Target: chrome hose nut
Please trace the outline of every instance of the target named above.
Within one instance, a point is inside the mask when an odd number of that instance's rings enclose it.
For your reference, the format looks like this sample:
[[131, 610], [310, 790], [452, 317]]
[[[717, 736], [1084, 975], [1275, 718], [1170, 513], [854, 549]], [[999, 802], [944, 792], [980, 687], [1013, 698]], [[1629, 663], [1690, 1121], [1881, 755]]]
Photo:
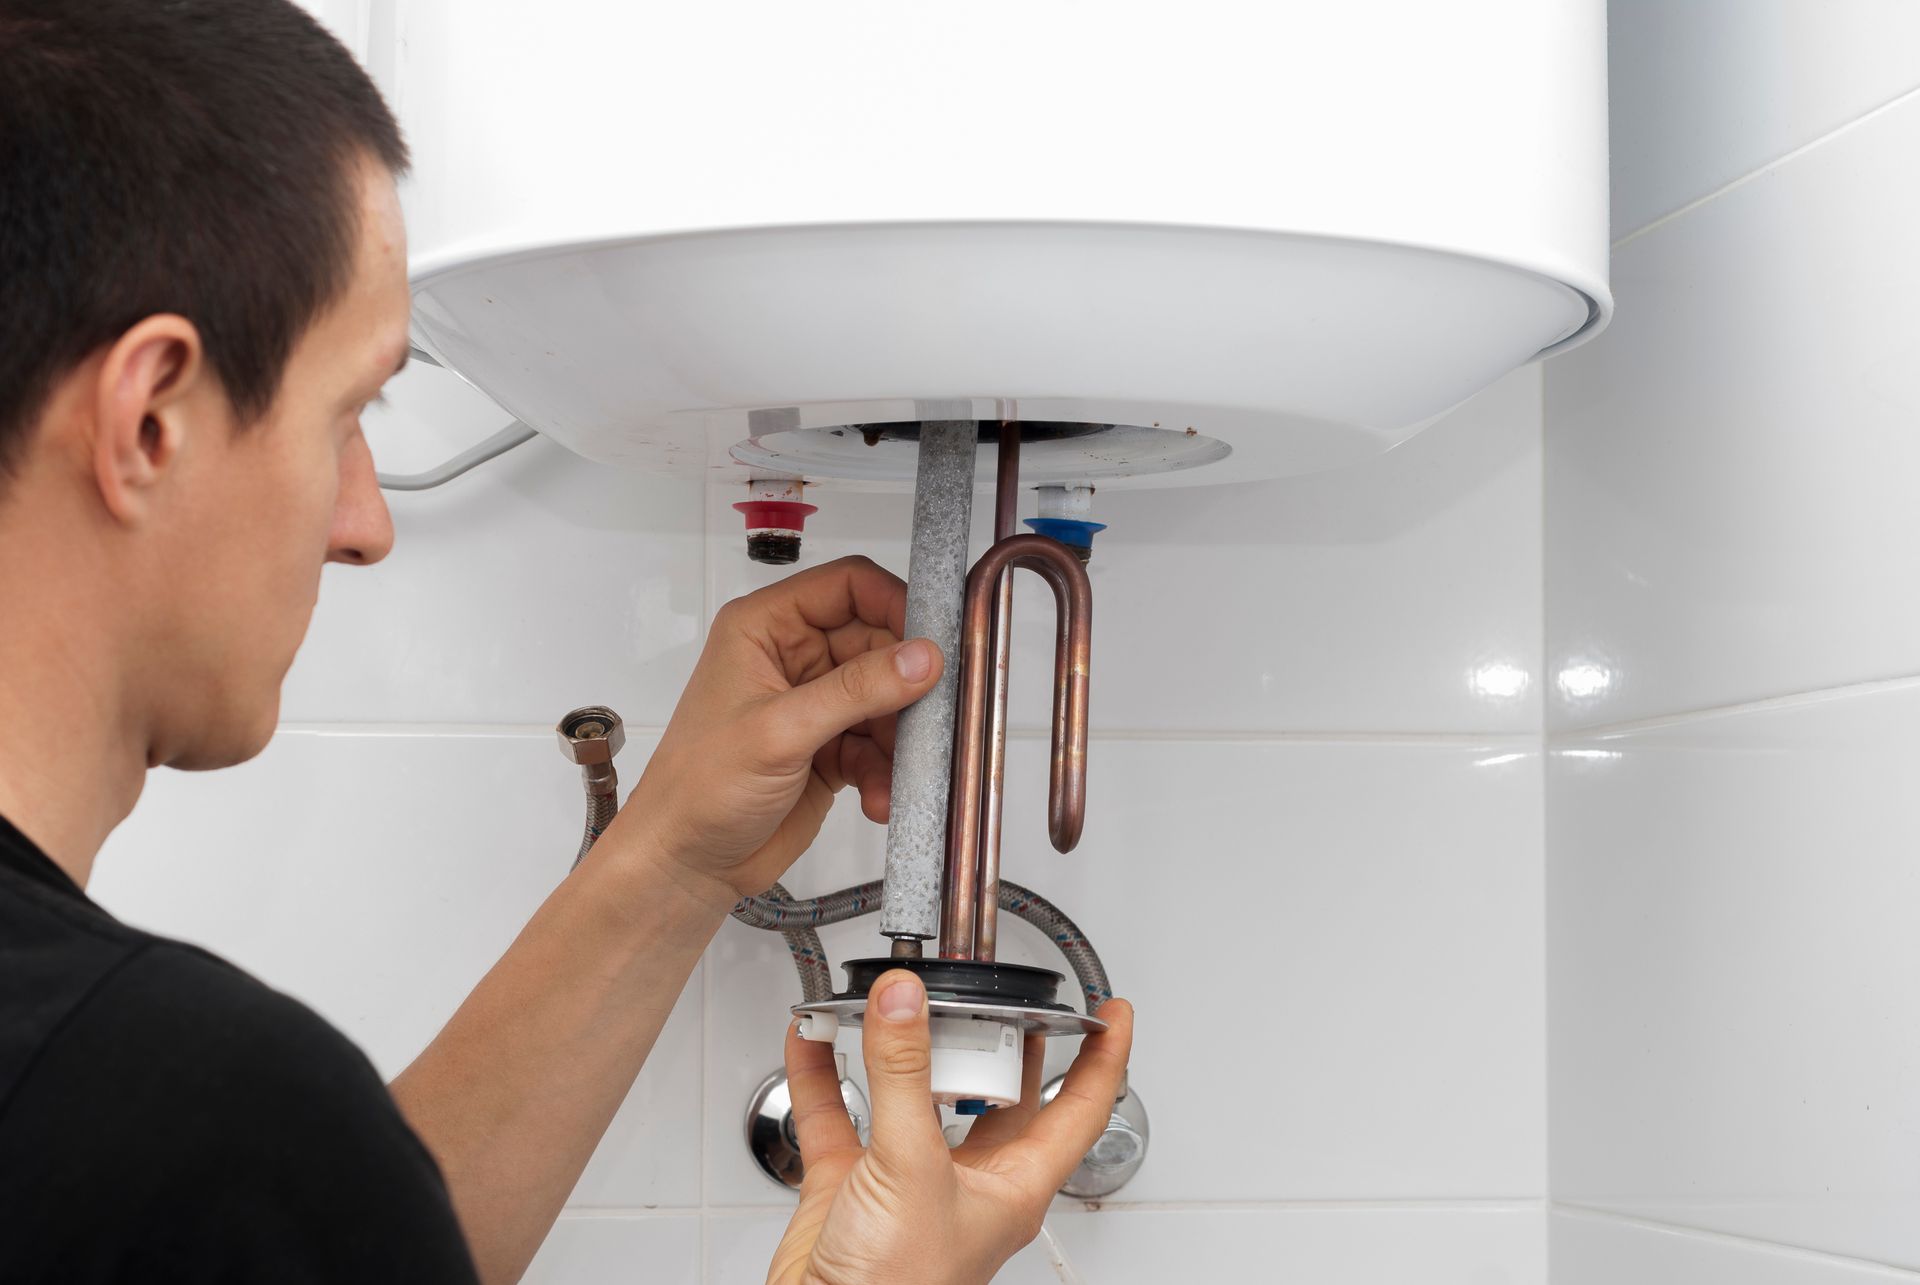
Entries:
[[608, 766], [625, 745], [624, 725], [619, 715], [607, 707], [589, 706], [575, 709], [562, 718], [556, 729], [560, 749], [568, 761], [584, 768]]

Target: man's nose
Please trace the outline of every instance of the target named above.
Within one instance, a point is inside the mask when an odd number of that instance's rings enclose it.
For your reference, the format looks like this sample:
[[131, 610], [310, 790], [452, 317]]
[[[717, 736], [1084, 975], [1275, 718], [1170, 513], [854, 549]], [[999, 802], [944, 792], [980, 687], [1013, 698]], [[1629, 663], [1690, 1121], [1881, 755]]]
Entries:
[[342, 458], [340, 487], [329, 542], [328, 561], [357, 565], [371, 565], [382, 560], [392, 549], [394, 531], [384, 496], [379, 487], [371, 452], [364, 438], [356, 437]]

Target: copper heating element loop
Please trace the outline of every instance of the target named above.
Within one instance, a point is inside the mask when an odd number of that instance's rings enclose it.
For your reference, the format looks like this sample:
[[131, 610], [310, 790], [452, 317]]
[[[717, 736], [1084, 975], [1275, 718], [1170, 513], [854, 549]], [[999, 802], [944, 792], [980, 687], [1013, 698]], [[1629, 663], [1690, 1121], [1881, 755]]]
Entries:
[[1049, 796], [1049, 829], [1054, 848], [1065, 853], [1076, 846], [1084, 825], [1090, 653], [1091, 587], [1085, 567], [1068, 547], [1043, 535], [1012, 535], [1018, 496], [1018, 425], [1001, 425], [995, 543], [972, 568], [967, 581], [961, 640], [961, 676], [949, 818], [940, 953], [942, 958], [992, 960], [996, 950], [1001, 817], [1004, 792], [1007, 674], [1010, 640], [1012, 571], [1021, 566], [1038, 572], [1054, 590], [1057, 619]]
[[[1000, 853], [1002, 829], [1012, 624], [1012, 569], [1006, 569], [997, 578], [991, 625], [993, 665], [986, 729], [986, 782], [980, 817], [979, 871], [976, 881], [974, 959], [988, 961], [996, 959]], [[1000, 422], [996, 474], [995, 544], [1015, 534], [1018, 516], [1021, 427], [1016, 421]]]

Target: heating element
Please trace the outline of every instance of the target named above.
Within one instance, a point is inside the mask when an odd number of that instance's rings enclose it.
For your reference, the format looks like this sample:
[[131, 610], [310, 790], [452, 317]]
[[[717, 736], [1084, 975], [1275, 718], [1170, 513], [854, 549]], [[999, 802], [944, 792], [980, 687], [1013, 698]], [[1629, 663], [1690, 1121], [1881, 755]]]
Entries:
[[[1096, 1017], [1058, 1001], [1059, 973], [997, 961], [997, 914], [1006, 891], [1000, 876], [1014, 572], [1023, 568], [1038, 573], [1054, 591], [1056, 618], [1048, 829], [1054, 848], [1070, 852], [1079, 841], [1085, 823], [1092, 614], [1092, 591], [1083, 552], [1044, 534], [1017, 534], [1022, 424], [1004, 419], [994, 426], [996, 446], [994, 543], [961, 578], [955, 570], [964, 566], [980, 425], [967, 420], [921, 423], [906, 615], [908, 636], [928, 636], [941, 645], [950, 665], [941, 683], [901, 715], [897, 732], [881, 932], [892, 941], [889, 957], [848, 961], [848, 989], [825, 1000], [810, 999], [794, 1008], [807, 1038], [832, 1039], [841, 1023], [859, 1024], [870, 987], [889, 966], [912, 969], [926, 984], [932, 1018], [934, 1097], [968, 1115], [1019, 1101], [1026, 1033], [1080, 1034], [1105, 1027]], [[937, 939], [937, 956], [927, 956], [925, 943]]]

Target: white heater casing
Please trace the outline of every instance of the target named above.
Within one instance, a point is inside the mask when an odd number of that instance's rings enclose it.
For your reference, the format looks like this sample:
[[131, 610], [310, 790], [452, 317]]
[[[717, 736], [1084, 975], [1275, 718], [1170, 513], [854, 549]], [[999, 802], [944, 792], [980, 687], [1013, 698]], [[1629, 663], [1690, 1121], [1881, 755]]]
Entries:
[[906, 485], [914, 447], [829, 429], [940, 418], [1120, 425], [1132, 431], [1035, 441], [1023, 461], [1025, 481], [1160, 485], [1240, 480], [1333, 467], [1384, 451], [1519, 364], [1593, 334], [1608, 318], [1604, 0], [1342, 0], [1338, 3], [1108, 0], [828, 1], [391, 0], [368, 25], [368, 62], [399, 111], [417, 162], [406, 188], [418, 343], [524, 421], [587, 457], [706, 476]]

